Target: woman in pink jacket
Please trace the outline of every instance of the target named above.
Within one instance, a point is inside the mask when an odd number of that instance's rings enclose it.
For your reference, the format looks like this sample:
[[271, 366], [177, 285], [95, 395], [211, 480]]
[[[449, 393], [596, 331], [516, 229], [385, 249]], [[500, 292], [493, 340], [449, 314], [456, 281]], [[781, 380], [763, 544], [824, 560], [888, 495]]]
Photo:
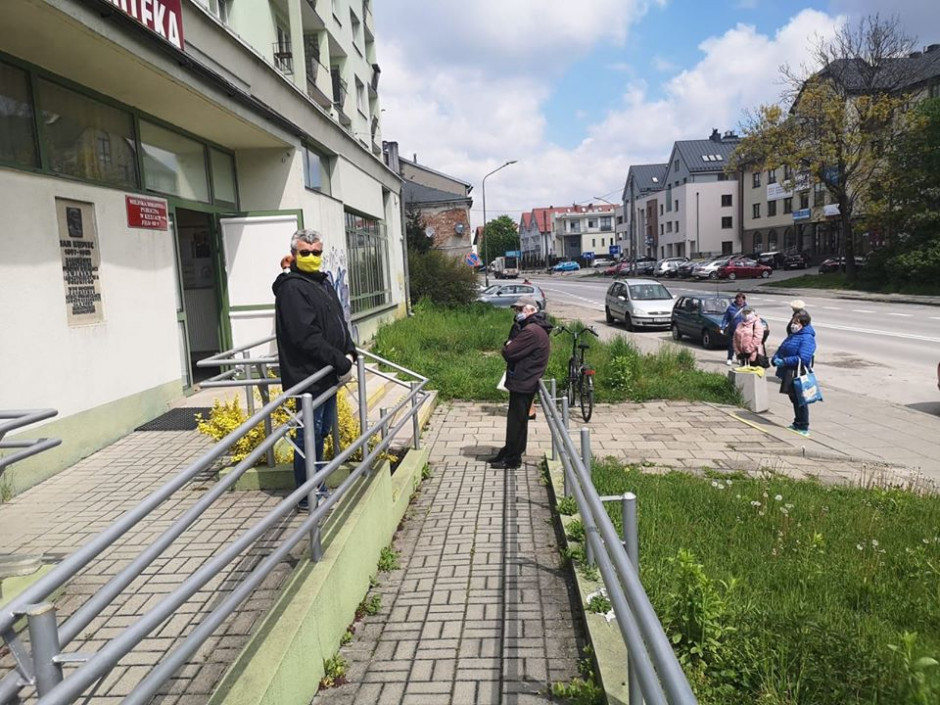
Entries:
[[758, 355], [763, 353], [764, 326], [760, 318], [752, 308], [745, 308], [742, 312], [742, 320], [735, 329], [733, 336], [733, 349], [741, 365], [755, 363]]

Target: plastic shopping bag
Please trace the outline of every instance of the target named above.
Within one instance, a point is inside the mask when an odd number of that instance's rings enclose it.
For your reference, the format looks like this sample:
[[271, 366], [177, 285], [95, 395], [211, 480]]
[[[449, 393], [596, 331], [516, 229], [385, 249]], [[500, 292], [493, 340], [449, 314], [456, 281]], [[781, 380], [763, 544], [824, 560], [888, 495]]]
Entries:
[[497, 390], [506, 392], [510, 391], [505, 387], [506, 377], [506, 372], [504, 371], [496, 387]]

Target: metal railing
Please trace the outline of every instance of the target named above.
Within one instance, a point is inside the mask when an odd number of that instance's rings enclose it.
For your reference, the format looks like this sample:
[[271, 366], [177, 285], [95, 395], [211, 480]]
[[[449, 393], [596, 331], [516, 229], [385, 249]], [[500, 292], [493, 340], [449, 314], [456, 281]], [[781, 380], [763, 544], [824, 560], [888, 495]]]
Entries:
[[[358, 353], [360, 435], [325, 464], [315, 463], [312, 438], [313, 409], [343, 388], [334, 385], [315, 398], [304, 390], [333, 372], [333, 367], [325, 367], [275, 398], [266, 400], [243, 424], [58, 565], [0, 611], [0, 632], [17, 666], [0, 679], [0, 703], [15, 702], [24, 687], [35, 686], [41, 705], [70, 704], [107, 675], [116, 664], [181, 608], [186, 601], [295, 510], [295, 505], [305, 498], [309, 499], [310, 515], [283, 537], [281, 543], [233, 587], [219, 604], [152, 669], [123, 702], [140, 705], [146, 704], [303, 538], [310, 537], [310, 560], [321, 559], [320, 525], [332, 507], [351, 491], [361, 477], [368, 476], [401, 430], [411, 421], [414, 447], [420, 447], [420, 412], [428, 379], [360, 349]], [[216, 553], [128, 627], [92, 653], [68, 652], [67, 646], [224, 493], [294, 427], [288, 423], [271, 428], [270, 415], [300, 396], [300, 414], [307, 437], [305, 460], [307, 480], [246, 531]], [[59, 622], [51, 596], [179, 490], [216, 464], [236, 442], [262, 422], [269, 430], [262, 442], [154, 539], [131, 562], [83, 602], [63, 623]], [[267, 369], [277, 361], [271, 356], [252, 357], [251, 349], [272, 341], [268, 338], [220, 354], [199, 364], [230, 367], [204, 386], [245, 386], [251, 399], [255, 386], [264, 396], [279, 379], [267, 377]], [[378, 375], [407, 387], [407, 393], [390, 409], [382, 409], [378, 421], [369, 426], [366, 374]], [[361, 450], [362, 457], [344, 480], [317, 506], [316, 488]], [[406, 382], [364, 364], [365, 357], [413, 378]], [[16, 627], [22, 617], [27, 619], [28, 644]], [[167, 518], [161, 513], [158, 526]], [[75, 667], [65, 674], [64, 666]]]
[[0, 458], [0, 477], [6, 468], [14, 463], [62, 444], [59, 438], [41, 438], [33, 440], [17, 439], [4, 440], [4, 436], [12, 431], [55, 416], [59, 413], [54, 409], [36, 409], [32, 410], [0, 410], [0, 450], [13, 449], [20, 449], [14, 452], [3, 454]]
[[[561, 410], [556, 407], [556, 380], [550, 380], [550, 388], [541, 380], [539, 384], [539, 395], [552, 436], [552, 460], [560, 460], [564, 473], [564, 495], [574, 497], [585, 531], [586, 555], [588, 562], [597, 566], [616, 616], [617, 624], [628, 651], [627, 672], [628, 676], [629, 702], [651, 705], [694, 705], [697, 701], [667, 637], [640, 580], [638, 539], [636, 523], [636, 497], [630, 493], [615, 497], [600, 497], [593, 484], [590, 471], [591, 463], [590, 432], [586, 427], [580, 430], [581, 450], [580, 454], [569, 434], [568, 398], [563, 395], [560, 400]], [[620, 537], [604, 507], [604, 501], [621, 501], [624, 521], [624, 536]]]

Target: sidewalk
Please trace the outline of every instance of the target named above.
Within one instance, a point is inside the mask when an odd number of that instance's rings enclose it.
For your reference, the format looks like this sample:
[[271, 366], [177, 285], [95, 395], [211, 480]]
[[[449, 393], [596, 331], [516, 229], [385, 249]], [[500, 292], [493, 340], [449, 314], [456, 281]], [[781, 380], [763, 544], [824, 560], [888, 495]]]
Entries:
[[[563, 569], [539, 461], [551, 448], [543, 413], [531, 424], [528, 461], [518, 471], [494, 471], [484, 461], [503, 442], [505, 405], [452, 402], [439, 405], [422, 440], [431, 448], [431, 476], [422, 486], [395, 542], [403, 567], [380, 579], [381, 612], [361, 623], [352, 642], [340, 651], [350, 664], [347, 685], [319, 694], [316, 703], [532, 703], [548, 701], [551, 684], [575, 676], [582, 637], [580, 607], [572, 604], [567, 571]], [[589, 426], [594, 456], [647, 465], [652, 473], [675, 468], [776, 472], [853, 484], [882, 481], [909, 484], [913, 476], [906, 470], [821, 452], [797, 435], [762, 425], [737, 408], [686, 402], [654, 402], [643, 404], [599, 405]], [[194, 431], [138, 431], [0, 506], [0, 552], [43, 553], [53, 560], [79, 546], [208, 448], [208, 441]], [[221, 497], [215, 510], [171, 548], [171, 553], [131, 586], [123, 599], [90, 625], [68, 650], [95, 650], [144, 613], [158, 596], [167, 592], [280, 498], [274, 493], [236, 492]], [[291, 566], [287, 561], [166, 686], [160, 705], [203, 703], [276, 596]], [[201, 592], [107, 676], [95, 694], [94, 703], [116, 703], [229, 592], [224, 575]], [[68, 614], [197, 497], [213, 480], [208, 472], [171, 499], [155, 524], [141, 525], [101, 559], [91, 564], [57, 601], [62, 614]], [[273, 536], [231, 570], [248, 571], [275, 542]], [[579, 446], [578, 422], [571, 427]], [[8, 656], [0, 661], [4, 671], [10, 666]], [[284, 527], [299, 521], [291, 514]]]

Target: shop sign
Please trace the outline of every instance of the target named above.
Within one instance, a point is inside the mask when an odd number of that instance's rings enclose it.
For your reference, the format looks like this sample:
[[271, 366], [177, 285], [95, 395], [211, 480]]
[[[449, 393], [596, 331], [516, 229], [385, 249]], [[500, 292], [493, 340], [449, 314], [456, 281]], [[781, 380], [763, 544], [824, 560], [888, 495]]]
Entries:
[[127, 227], [149, 229], [168, 230], [168, 209], [167, 202], [161, 199], [156, 199], [126, 195]]
[[75, 326], [99, 323], [104, 320], [99, 275], [100, 258], [93, 204], [56, 198], [56, 211], [68, 326]]
[[793, 220], [798, 220], [809, 219], [811, 214], [811, 208], [806, 208], [793, 211]]
[[183, 32], [181, 8], [182, 0], [105, 0], [105, 1], [180, 50], [184, 50]]

